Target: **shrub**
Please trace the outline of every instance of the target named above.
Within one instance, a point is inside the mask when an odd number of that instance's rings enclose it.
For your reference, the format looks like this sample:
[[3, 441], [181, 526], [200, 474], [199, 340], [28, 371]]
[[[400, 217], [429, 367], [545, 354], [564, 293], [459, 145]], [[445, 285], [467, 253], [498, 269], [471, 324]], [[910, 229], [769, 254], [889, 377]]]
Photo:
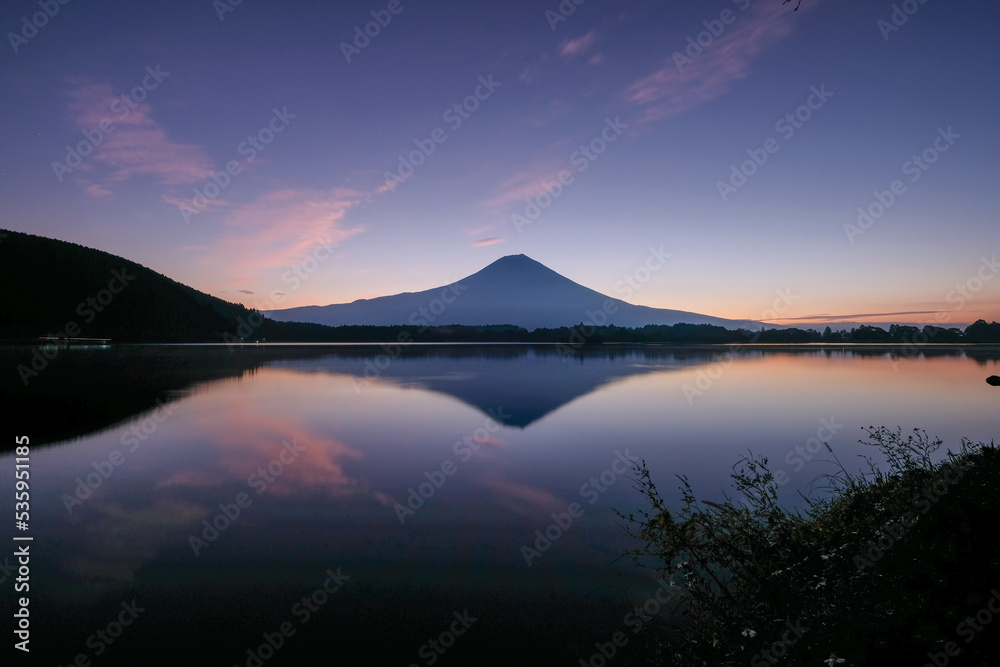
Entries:
[[[750, 453], [733, 467], [733, 488], [746, 497], [739, 505], [726, 495], [721, 503], [697, 500], [686, 477], [680, 475], [680, 506], [671, 510], [660, 494], [644, 461], [635, 466], [635, 484], [651, 507], [633, 514], [618, 513], [628, 533], [642, 545], [626, 555], [674, 582], [680, 593], [647, 642], [653, 664], [715, 665], [728, 664], [773, 665], [867, 664], [876, 654], [899, 658], [899, 651], [910, 651], [916, 659], [954, 636], [948, 608], [976, 611], [952, 599], [988, 592], [988, 575], [974, 585], [961, 581], [970, 571], [955, 571], [956, 545], [974, 533], [973, 525], [963, 527], [961, 516], [975, 506], [995, 512], [994, 494], [966, 489], [967, 472], [989, 458], [989, 474], [997, 475], [996, 447], [963, 439], [959, 451], [934, 464], [932, 456], [943, 442], [918, 429], [904, 438], [900, 429], [868, 427], [865, 444], [880, 450], [889, 468], [883, 472], [866, 456], [867, 472], [849, 473], [841, 464], [839, 473], [824, 476], [827, 493], [819, 500], [804, 497], [805, 509], [789, 510], [781, 505], [767, 458]], [[995, 538], [982, 538], [963, 554], [987, 573], [995, 561]], [[928, 612], [927, 605], [936, 594], [945, 608]], [[932, 552], [936, 559], [928, 564], [925, 554]]]

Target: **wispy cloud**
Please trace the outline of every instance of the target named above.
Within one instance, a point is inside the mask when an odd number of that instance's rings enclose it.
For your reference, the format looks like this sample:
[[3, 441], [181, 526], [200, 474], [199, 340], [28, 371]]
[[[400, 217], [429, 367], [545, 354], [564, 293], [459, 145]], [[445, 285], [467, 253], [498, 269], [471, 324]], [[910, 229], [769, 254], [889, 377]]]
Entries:
[[485, 475], [481, 483], [486, 492], [490, 494], [492, 503], [518, 516], [535, 518], [545, 513], [566, 506], [566, 500], [542, 488], [508, 480], [503, 472], [498, 470], [493, 470]]
[[574, 77], [587, 72], [586, 77], [590, 77], [589, 68], [580, 66], [581, 61], [591, 66], [598, 65], [604, 62], [604, 55], [593, 50], [599, 39], [597, 30], [593, 30], [576, 38], [563, 40], [554, 52], [542, 52], [531, 62], [522, 68], [517, 77], [522, 83], [550, 88], [555, 80], [566, 82], [567, 77], [571, 78], [578, 94], [589, 89]]
[[227, 274], [226, 283], [240, 286], [254, 283], [265, 271], [293, 266], [305, 259], [321, 244], [336, 244], [364, 230], [361, 226], [347, 226], [343, 221], [348, 210], [367, 198], [365, 194], [354, 190], [338, 188], [327, 191], [286, 188], [262, 196], [250, 203], [232, 210], [223, 220], [226, 230], [218, 242], [203, 258], [206, 263], [223, 267]]
[[932, 315], [942, 311], [929, 310], [931, 311], [907, 311], [875, 313], [859, 313], [843, 315], [819, 315], [799, 317], [779, 318], [772, 318], [768, 321], [829, 321], [831, 322], [845, 320], [862, 319], [911, 315]]
[[498, 185], [499, 193], [481, 203], [487, 209], [496, 211], [504, 208], [511, 203], [533, 198], [546, 191], [546, 185], [558, 182], [559, 173], [567, 168], [565, 157], [560, 160], [547, 160], [531, 167], [522, 170], [507, 178]]
[[552, 68], [551, 62], [552, 58], [549, 53], [542, 53], [535, 62], [533, 62], [524, 67], [517, 75], [518, 80], [526, 84], [539, 84], [545, 79]]
[[[169, 205], [177, 207], [189, 207], [193, 204], [190, 198], [177, 197], [169, 194], [161, 194], [161, 200]], [[203, 200], [201, 205], [203, 210], [209, 210], [217, 208], [229, 207], [231, 203], [224, 199], [217, 198]]]
[[560, 48], [560, 55], [566, 58], [569, 58], [586, 55], [592, 48], [597, 40], [597, 33], [595, 29], [577, 38], [564, 41]]
[[[698, 58], [679, 67], [670, 56], [660, 68], [632, 81], [622, 92], [619, 87], [611, 107], [622, 109], [622, 115], [636, 113], [635, 123], [649, 122], [677, 115], [724, 94], [732, 83], [748, 76], [753, 62], [763, 50], [786, 37], [792, 31], [792, 21], [798, 18], [790, 8], [779, 3], [758, 3], [739, 16], [723, 35], [710, 44]], [[496, 194], [481, 203], [486, 209], [496, 211], [516, 202], [534, 198], [546, 191], [545, 185], [556, 181], [560, 171], [566, 168], [566, 158], [553, 155], [550, 159], [543, 159], [533, 166], [521, 170], [498, 185]], [[593, 63], [601, 63], [602, 55], [593, 51], [598, 38], [596, 30], [562, 42], [556, 56], [544, 53], [533, 63], [524, 69], [519, 76], [523, 83], [539, 85], [571, 67], [569, 60], [584, 58]], [[529, 124], [542, 125], [569, 114], [575, 108], [572, 103], [557, 97], [551, 105], [553, 112], [531, 120]], [[559, 148], [557, 144], [549, 147], [549, 152]]]
[[497, 244], [502, 243], [506, 241], [506, 239], [502, 237], [489, 237], [480, 239], [472, 243], [472, 247], [483, 247]]
[[111, 190], [100, 184], [88, 182], [86, 179], [81, 179], [81, 185], [84, 187], [84, 191], [89, 195], [96, 198], [100, 198], [114, 195]]
[[[154, 119], [151, 105], [147, 102], [137, 103], [131, 100], [126, 104], [107, 83], [88, 82], [77, 86], [70, 91], [68, 109], [73, 124], [82, 131], [101, 135], [91, 154], [85, 157], [82, 169], [87, 174], [84, 178], [78, 171], [78, 179], [88, 194], [97, 198], [113, 194], [114, 185], [139, 176], [150, 177], [165, 185], [182, 185], [202, 181], [212, 173], [212, 162], [200, 146], [172, 141]], [[113, 129], [106, 132], [100, 130], [102, 124]]]
[[726, 92], [732, 83], [746, 77], [755, 58], [768, 47], [786, 37], [792, 30], [793, 13], [786, 5], [775, 3], [760, 3], [737, 18], [731, 29], [705, 48], [704, 53], [695, 60], [678, 65], [672, 58], [662, 67], [636, 80], [625, 89], [624, 100], [642, 110], [638, 122], [655, 121], [677, 115], [711, 100]]

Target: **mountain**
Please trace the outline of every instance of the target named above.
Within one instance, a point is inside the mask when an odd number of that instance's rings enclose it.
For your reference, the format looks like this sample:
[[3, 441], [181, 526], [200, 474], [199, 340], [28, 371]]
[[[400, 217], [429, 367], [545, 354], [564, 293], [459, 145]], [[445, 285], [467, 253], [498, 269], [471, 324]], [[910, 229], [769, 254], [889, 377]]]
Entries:
[[508, 324], [522, 327], [530, 331], [539, 328], [555, 328], [580, 324], [609, 324], [625, 327], [639, 327], [649, 324], [711, 324], [728, 328], [755, 327], [761, 323], [725, 319], [690, 312], [633, 305], [582, 286], [524, 255], [505, 256], [477, 272], [455, 283], [427, 290], [324, 306], [307, 306], [269, 311], [264, 314], [277, 321], [318, 323], [329, 325], [475, 325]]
[[[11, 415], [46, 415], [32, 425], [31, 444], [47, 444], [98, 432], [164, 409], [204, 385], [259, 372], [263, 368], [278, 366], [283, 372], [310, 375], [317, 373], [348, 376], [360, 391], [370, 382], [366, 373], [377, 350], [367, 346], [247, 346], [231, 351], [225, 345], [147, 345], [73, 350], [73, 354], [64, 354], [25, 385], [15, 372], [0, 373], [0, 402]], [[379, 382], [447, 395], [481, 411], [484, 417], [502, 413], [505, 426], [524, 428], [566, 404], [605, 385], [631, 376], [713, 362], [717, 356], [704, 349], [678, 349], [647, 346], [627, 351], [588, 350], [588, 358], [629, 355], [635, 364], [587, 363], [565, 364], [555, 346], [465, 346], [459, 347], [411, 346], [377, 377]], [[0, 367], [12, 369], [31, 360], [25, 346], [0, 345]], [[0, 425], [0, 452], [12, 450], [18, 430], [14, 422]]]
[[0, 230], [0, 339], [32, 340], [45, 334], [63, 337], [110, 338], [115, 342], [138, 341], [174, 342], [224, 342], [224, 335], [233, 335], [252, 313], [241, 305], [227, 302], [189, 287], [127, 259], [76, 244], [18, 232]]

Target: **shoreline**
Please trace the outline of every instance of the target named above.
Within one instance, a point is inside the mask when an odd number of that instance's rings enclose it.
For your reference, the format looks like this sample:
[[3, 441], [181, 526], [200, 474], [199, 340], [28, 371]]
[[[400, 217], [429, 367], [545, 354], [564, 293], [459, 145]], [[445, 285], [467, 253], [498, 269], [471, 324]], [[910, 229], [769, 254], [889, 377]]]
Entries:
[[[567, 345], [563, 342], [543, 341], [369, 341], [284, 341], [262, 342], [221, 342], [213, 341], [185, 342], [113, 341], [106, 339], [96, 339], [88, 341], [74, 340], [68, 342], [41, 341], [33, 339], [0, 339], [0, 347], [32, 347], [53, 346], [62, 349], [79, 349], [139, 347], [229, 347], [233, 348], [324, 347], [370, 347], [395, 346], [403, 347], [490, 346], [524, 346], [555, 347]], [[1000, 349], [1000, 343], [903, 343], [853, 342], [755, 343], [727, 342], [593, 342], [581, 346], [574, 351], [616, 348], [676, 348], [680, 349], [709, 348], [780, 349], [847, 350], [870, 349], [884, 350], [901, 349]]]

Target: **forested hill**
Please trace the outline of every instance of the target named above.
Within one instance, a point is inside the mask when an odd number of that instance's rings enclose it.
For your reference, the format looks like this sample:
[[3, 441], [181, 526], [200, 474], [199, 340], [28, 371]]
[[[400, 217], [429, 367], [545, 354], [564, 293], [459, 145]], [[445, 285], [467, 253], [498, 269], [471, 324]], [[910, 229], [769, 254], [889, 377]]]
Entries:
[[32, 339], [45, 335], [111, 339], [115, 342], [138, 341], [178, 342], [224, 342], [224, 334], [236, 335], [241, 317], [245, 322], [253, 312], [241, 305], [227, 302], [189, 287], [127, 259], [76, 244], [3, 229], [0, 233], [0, 339]]
[[891, 325], [887, 330], [874, 326], [863, 326], [846, 331], [820, 331], [786, 328], [752, 331], [707, 324], [648, 325], [643, 327], [593, 326], [582, 321], [562, 327], [529, 330], [513, 325], [376, 326], [370, 325], [329, 326], [309, 323], [277, 322], [243, 306], [208, 295], [126, 259], [81, 245], [0, 229], [0, 341], [33, 341], [48, 335], [75, 338], [109, 338], [114, 342], [182, 342], [227, 343], [262, 340], [270, 342], [517, 342], [557, 343], [574, 350], [589, 345], [640, 343], [794, 344], [809, 343], [876, 343], [900, 345], [1000, 343], [1000, 324], [981, 320], [964, 329]]

